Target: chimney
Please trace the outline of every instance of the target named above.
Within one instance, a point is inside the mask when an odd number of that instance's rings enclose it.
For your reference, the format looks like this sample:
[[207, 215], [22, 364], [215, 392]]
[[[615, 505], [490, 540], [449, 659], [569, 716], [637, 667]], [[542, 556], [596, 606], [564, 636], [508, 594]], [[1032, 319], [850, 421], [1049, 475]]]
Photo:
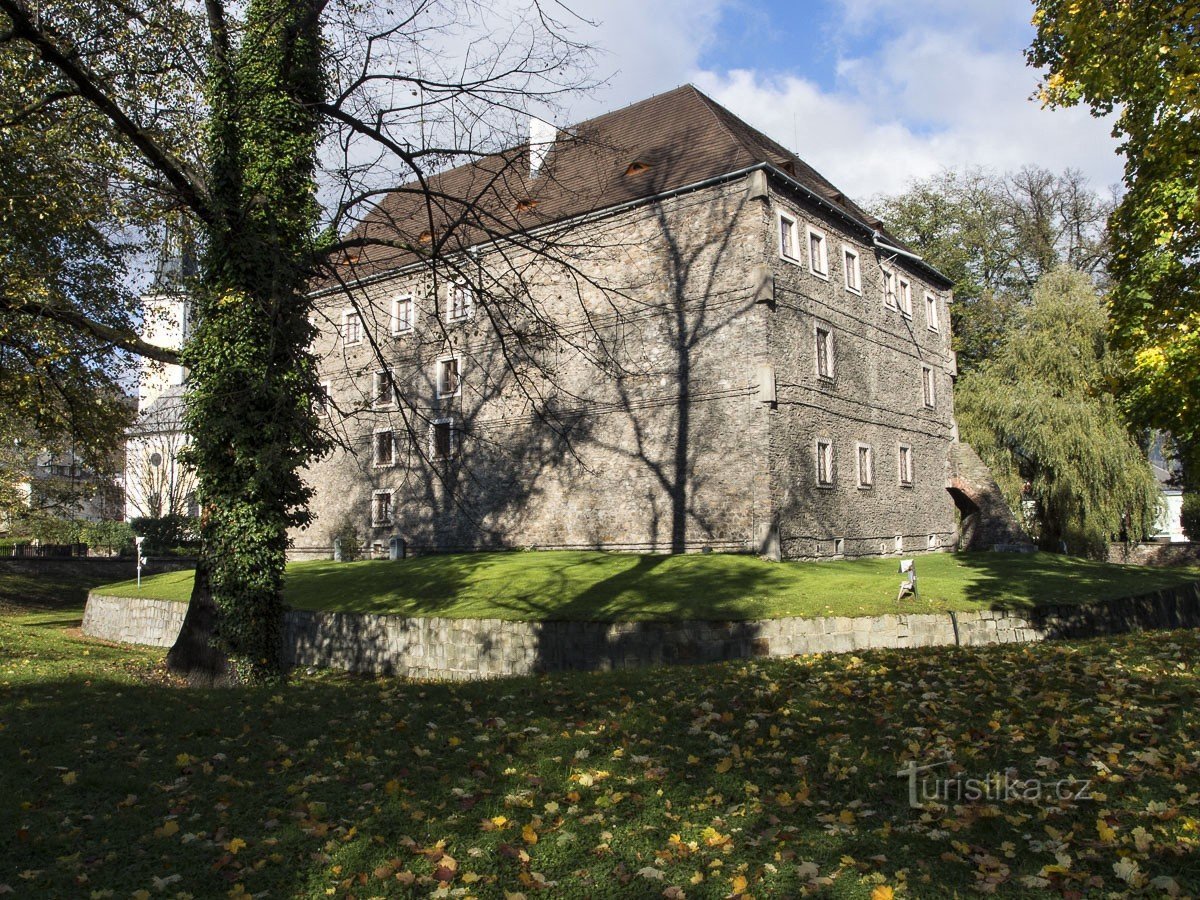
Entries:
[[553, 147], [557, 134], [557, 127], [534, 116], [530, 116], [529, 125], [529, 146], [530, 178], [534, 179], [538, 176], [548, 154]]

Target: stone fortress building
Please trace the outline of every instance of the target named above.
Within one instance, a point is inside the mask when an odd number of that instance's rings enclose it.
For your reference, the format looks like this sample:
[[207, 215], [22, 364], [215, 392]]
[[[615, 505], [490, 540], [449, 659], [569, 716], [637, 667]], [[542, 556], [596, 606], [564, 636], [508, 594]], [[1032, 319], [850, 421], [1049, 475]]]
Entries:
[[560, 131], [537, 122], [529, 143], [432, 177], [429, 193], [394, 191], [349, 236], [352, 248], [316, 292], [317, 353], [326, 395], [322, 411], [340, 447], [310, 469], [314, 524], [293, 534], [296, 557], [329, 556], [335, 531], [349, 524], [376, 553], [397, 535], [415, 552], [483, 548], [593, 548], [636, 551], [734, 551], [788, 558], [852, 557], [953, 548], [959, 540], [955, 498], [970, 512], [970, 500], [950, 489], [957, 443], [952, 386], [956, 362], [950, 347], [950, 284], [810, 166], [691, 86], [686, 86]]

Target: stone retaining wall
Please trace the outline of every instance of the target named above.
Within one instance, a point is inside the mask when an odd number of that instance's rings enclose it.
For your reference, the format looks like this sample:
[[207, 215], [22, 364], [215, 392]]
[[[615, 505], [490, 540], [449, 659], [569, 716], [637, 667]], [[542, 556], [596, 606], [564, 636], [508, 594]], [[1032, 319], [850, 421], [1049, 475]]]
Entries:
[[88, 597], [81, 628], [85, 634], [110, 641], [168, 647], [174, 643], [184, 620], [187, 604], [173, 601], [100, 595], [93, 592]]
[[[676, 623], [515, 622], [489, 619], [420, 618], [292, 610], [284, 615], [284, 657], [290, 664], [427, 678], [461, 679], [574, 669], [609, 670], [672, 663], [696, 663], [769, 656], [780, 657], [809, 653], [955, 645], [968, 646], [1086, 637], [1137, 630], [1200, 627], [1200, 582], [1141, 596], [1081, 606], [1048, 606], [1026, 611], [991, 610], [937, 614], [898, 614], [870, 617], [787, 618], [727, 623], [694, 622]], [[109, 640], [165, 646], [172, 644], [184, 617], [185, 604], [134, 598], [90, 596], [83, 625], [86, 634]]]
[[1147, 543], [1114, 543], [1109, 545], [1108, 554], [1108, 562], [1136, 565], [1166, 567], [1200, 565], [1200, 543], [1193, 542], [1168, 543], [1164, 542], [1151, 542]]

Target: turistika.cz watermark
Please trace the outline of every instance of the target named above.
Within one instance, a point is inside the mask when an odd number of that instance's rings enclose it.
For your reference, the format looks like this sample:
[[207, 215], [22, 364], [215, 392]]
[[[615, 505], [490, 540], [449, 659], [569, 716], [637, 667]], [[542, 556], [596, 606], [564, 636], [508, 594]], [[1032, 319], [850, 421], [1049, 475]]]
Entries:
[[1067, 778], [1055, 780], [1016, 777], [1008, 771], [987, 773], [983, 776], [953, 775], [932, 775], [927, 773], [950, 765], [950, 760], [924, 765], [917, 765], [916, 761], [910, 761], [896, 775], [908, 779], [909, 806], [915, 809], [924, 809], [926, 804], [941, 805], [966, 802], [1037, 803], [1048, 800], [1081, 802], [1093, 800], [1090, 791], [1090, 779]]

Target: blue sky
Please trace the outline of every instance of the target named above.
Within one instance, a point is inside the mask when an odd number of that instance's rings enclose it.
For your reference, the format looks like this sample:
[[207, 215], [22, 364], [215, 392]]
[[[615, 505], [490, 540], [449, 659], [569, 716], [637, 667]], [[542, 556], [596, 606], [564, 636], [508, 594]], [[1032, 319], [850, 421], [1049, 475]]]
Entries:
[[598, 71], [613, 75], [607, 87], [573, 103], [566, 115], [568, 123], [691, 81], [751, 123], [793, 149], [851, 195], [861, 198], [898, 190], [943, 168], [982, 166], [1002, 171], [1029, 165], [1079, 169], [1103, 192], [1120, 183], [1121, 165], [1109, 122], [1092, 119], [1084, 110], [1044, 110], [1029, 98], [1037, 87], [1037, 73], [1025, 66], [1023, 51], [1032, 36], [1030, 3], [1020, 0], [676, 0], [578, 0], [570, 5], [600, 24], [579, 36], [599, 46]]

